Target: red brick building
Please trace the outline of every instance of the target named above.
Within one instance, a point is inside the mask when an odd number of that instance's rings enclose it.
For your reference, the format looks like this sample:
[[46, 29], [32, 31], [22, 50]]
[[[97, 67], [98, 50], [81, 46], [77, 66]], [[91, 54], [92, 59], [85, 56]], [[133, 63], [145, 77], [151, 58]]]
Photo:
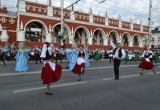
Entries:
[[[67, 45], [71, 45], [74, 40], [79, 44], [85, 44], [87, 41], [90, 45], [90, 48], [109, 48], [108, 43], [108, 38], [111, 37], [114, 43], [121, 40], [121, 44], [124, 48], [133, 49], [143, 49], [143, 39], [148, 33], [148, 27], [143, 25], [141, 20], [138, 25], [132, 22], [131, 18], [129, 22], [121, 20], [121, 16], [119, 14], [118, 19], [110, 18], [107, 15], [107, 13], [103, 16], [92, 15], [92, 9], [89, 9], [88, 13], [79, 12], [72, 10], [64, 10], [64, 20], [65, 24], [64, 31], [64, 35], [63, 39], [67, 39], [66, 40]], [[28, 46], [40, 45], [44, 42], [48, 41], [53, 43], [58, 46], [62, 42], [60, 37], [58, 37], [58, 33], [60, 30], [60, 18], [61, 14], [60, 11], [60, 7], [51, 6], [51, 0], [48, 5], [41, 4], [30, 2], [23, 0], [19, 0], [19, 2], [17, 5], [18, 11], [14, 14], [8, 11], [5, 7], [0, 9], [0, 45], [2, 45], [6, 42], [11, 42], [25, 41]]]

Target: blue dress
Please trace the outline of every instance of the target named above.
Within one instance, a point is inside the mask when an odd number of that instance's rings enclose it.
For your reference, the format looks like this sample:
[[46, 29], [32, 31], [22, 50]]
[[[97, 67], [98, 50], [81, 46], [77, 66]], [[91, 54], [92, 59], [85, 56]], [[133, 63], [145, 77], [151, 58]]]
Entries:
[[85, 61], [85, 67], [88, 68], [90, 67], [89, 56], [88, 51], [85, 51], [85, 59], [84, 57]]
[[24, 72], [28, 71], [28, 64], [27, 64], [29, 57], [27, 53], [26, 52], [18, 51], [16, 55], [16, 64], [15, 71], [18, 72]]
[[78, 53], [76, 51], [72, 50], [68, 52], [67, 55], [67, 59], [69, 62], [69, 66], [68, 70], [72, 71], [74, 67], [76, 64], [77, 59], [78, 57]]

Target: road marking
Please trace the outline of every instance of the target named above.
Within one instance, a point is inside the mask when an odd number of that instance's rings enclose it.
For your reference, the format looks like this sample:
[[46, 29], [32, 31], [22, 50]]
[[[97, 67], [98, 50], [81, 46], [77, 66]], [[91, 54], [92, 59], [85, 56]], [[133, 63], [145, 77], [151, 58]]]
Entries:
[[[27, 89], [17, 90], [13, 91], [14, 93], [27, 92], [37, 90], [44, 89], [47, 87], [38, 87], [34, 88], [31, 88]], [[55, 85], [51, 86], [51, 88], [60, 87], [66, 86], [75, 85], [81, 84], [88, 83], [87, 81], [85, 81], [81, 82], [71, 83], [65, 84]], [[141, 76], [137, 74], [136, 75], [132, 75], [122, 76], [119, 78], [127, 78], [132, 77]], [[103, 78], [105, 79], [101, 79], [104, 80], [112, 80], [115, 78]], [[149, 74], [150, 75], [154, 73], [146, 73], [144, 74]], [[155, 74], [159, 73], [160, 73], [160, 72], [158, 72]], [[143, 76], [142, 75], [142, 77], [143, 77]]]
[[[26, 89], [18, 90], [13, 91], [14, 93], [27, 92], [36, 90], [45, 89], [47, 87], [37, 87], [35, 88]], [[82, 81], [84, 82], [79, 82], [73, 83], [63, 84], [50, 86], [51, 88], [60, 87], [66, 86], [75, 85], [87, 83], [87, 81]]]
[[[5, 76], [9, 76], [22, 75], [28, 75], [35, 74], [39, 74], [42, 72], [40, 71], [35, 71], [31, 72], [27, 72], [13, 73], [8, 73], [0, 74], [0, 77]], [[113, 66], [108, 66], [106, 67], [96, 67], [90, 68], [86, 68], [86, 70], [93, 70], [102, 69], [113, 68]], [[133, 67], [138, 65], [122, 65], [124, 66], [119, 66], [123, 68], [124, 67]], [[64, 72], [68, 72], [70, 70], [61, 70]]]
[[[8, 87], [21, 86], [31, 85], [38, 84], [42, 84], [42, 81], [38, 81], [40, 82], [34, 82], [19, 84], [18, 84], [3, 86], [1, 85], [0, 87]], [[92, 76], [82, 76], [83, 79], [95, 78], [99, 77], [98, 78], [110, 76], [113, 76], [113, 73], [109, 73], [111, 74], [98, 75], [100, 74]], [[69, 78], [67, 77], [63, 77], [65, 78], [62, 78], [59, 80], [60, 82], [65, 81], [71, 80], [75, 80], [75, 77], [67, 79]], [[129, 73], [138, 72], [136, 71], [132, 71], [128, 72], [122, 72], [125, 73]], [[112, 77], [111, 79], [113, 79]]]
[[[119, 78], [127, 78], [132, 77], [141, 76], [140, 74], [138, 74], [134, 75], [122, 76]], [[101, 80], [110, 80], [115, 78], [104, 78]], [[145, 73], [146, 74], [150, 74], [148, 75], [155, 74], [153, 72], [151, 73]], [[156, 72], [156, 74], [160, 73], [160, 72]], [[144, 75], [144, 73], [142, 74]], [[144, 76], [142, 76], [142, 77], [143, 77]]]

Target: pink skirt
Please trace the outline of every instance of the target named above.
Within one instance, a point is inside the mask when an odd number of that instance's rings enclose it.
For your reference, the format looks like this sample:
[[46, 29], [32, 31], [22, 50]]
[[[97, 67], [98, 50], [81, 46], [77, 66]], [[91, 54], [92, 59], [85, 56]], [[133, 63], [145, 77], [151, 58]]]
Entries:
[[42, 68], [41, 78], [43, 82], [43, 84], [49, 84], [53, 82], [55, 82], [59, 80], [62, 74], [62, 69], [61, 65], [56, 64], [55, 66], [55, 70], [53, 71], [50, 66], [48, 62], [47, 64], [46, 62], [45, 67]]
[[138, 67], [144, 69], [149, 70], [154, 68], [154, 66], [152, 62], [147, 62], [144, 58]]
[[77, 62], [75, 66], [72, 71], [72, 72], [76, 74], [81, 74], [81, 68], [84, 68], [82, 74], [84, 73], [85, 67], [85, 63], [83, 63], [80, 65], [78, 65]]

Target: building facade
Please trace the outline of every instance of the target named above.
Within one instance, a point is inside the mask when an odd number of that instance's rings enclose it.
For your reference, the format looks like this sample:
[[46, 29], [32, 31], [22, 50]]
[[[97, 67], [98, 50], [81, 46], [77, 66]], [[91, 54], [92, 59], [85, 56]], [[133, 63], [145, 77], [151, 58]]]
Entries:
[[[67, 44], [71, 45], [74, 41], [80, 44], [90, 43], [90, 47], [97, 48], [106, 48], [109, 44], [108, 39], [111, 38], [115, 44], [117, 41], [121, 41], [121, 45], [127, 48], [143, 48], [143, 38], [148, 35], [148, 27], [143, 25], [141, 20], [138, 24], [132, 22], [131, 18], [129, 22], [121, 20], [120, 14], [117, 19], [113, 18], [109, 18], [106, 11], [104, 16], [93, 15], [92, 10], [93, 9], [89, 9], [87, 13], [80, 12], [72, 10], [64, 10], [64, 34], [63, 39], [65, 39]], [[17, 6], [18, 10], [16, 14], [10, 14], [5, 7], [0, 9], [0, 35], [1, 44], [5, 42], [12, 42], [25, 41], [29, 45], [40, 45], [44, 42], [51, 42], [57, 45], [63, 44], [62, 43], [61, 37], [57, 37], [61, 27], [61, 18], [60, 7], [55, 7], [51, 6], [51, 0], [49, 0], [49, 4], [47, 5], [31, 2], [24, 0], [19, 0]]]
[[152, 31], [152, 45], [155, 46], [155, 45], [159, 47], [160, 47], [160, 26], [158, 27], [153, 30]]

